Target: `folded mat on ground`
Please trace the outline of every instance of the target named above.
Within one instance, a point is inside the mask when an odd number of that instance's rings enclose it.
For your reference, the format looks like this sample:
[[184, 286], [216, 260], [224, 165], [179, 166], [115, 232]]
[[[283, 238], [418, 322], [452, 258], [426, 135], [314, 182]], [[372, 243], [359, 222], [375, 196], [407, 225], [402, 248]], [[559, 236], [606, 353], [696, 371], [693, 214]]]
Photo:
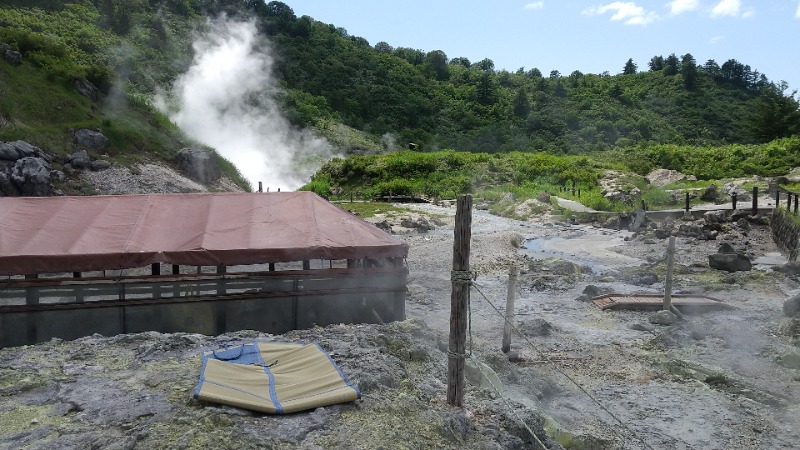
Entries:
[[328, 354], [316, 344], [261, 342], [256, 341], [238, 346], [219, 350], [204, 352], [202, 356], [202, 368], [199, 382], [194, 394], [197, 399], [273, 414], [290, 413], [340, 403], [349, 402], [360, 398], [360, 392], [348, 379]]

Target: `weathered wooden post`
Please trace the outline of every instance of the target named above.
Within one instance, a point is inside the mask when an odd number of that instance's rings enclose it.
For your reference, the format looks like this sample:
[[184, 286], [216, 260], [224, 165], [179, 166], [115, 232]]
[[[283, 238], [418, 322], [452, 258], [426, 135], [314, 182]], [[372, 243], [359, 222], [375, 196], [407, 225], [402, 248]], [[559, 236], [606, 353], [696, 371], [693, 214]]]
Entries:
[[464, 389], [464, 371], [466, 352], [466, 333], [471, 280], [469, 263], [472, 214], [471, 216], [472, 199], [470, 195], [458, 197], [454, 231], [453, 262], [451, 277], [452, 288], [448, 361], [448, 380], [447, 401], [449, 405], [461, 407], [463, 403]]
[[780, 200], [780, 191], [776, 189], [775, 196], [775, 206], [776, 210], [779, 206]]
[[794, 212], [797, 213], [798, 211], [798, 200], [800, 197], [800, 195], [796, 194], [795, 193], [794, 200]]
[[258, 184], [258, 192], [261, 193], [263, 192], [263, 185], [261, 181], [259, 181]]
[[754, 216], [758, 214], [758, 187], [754, 186], [752, 190], [752, 215]]
[[732, 204], [732, 209], [735, 210], [736, 210], [737, 204], [737, 197], [736, 193], [732, 193], [734, 194], [731, 194]]
[[791, 212], [792, 194], [791, 192], [787, 192], [787, 204], [786, 209], [787, 207], [787, 212]]
[[665, 292], [663, 310], [672, 311], [672, 302], [671, 297], [674, 260], [675, 244], [676, 239], [674, 236], [670, 236], [668, 243], [666, 267]]
[[513, 321], [515, 296], [518, 272], [518, 267], [514, 264], [509, 268], [509, 279], [508, 283], [504, 330], [501, 350], [505, 353], [509, 353], [511, 345], [512, 327]]

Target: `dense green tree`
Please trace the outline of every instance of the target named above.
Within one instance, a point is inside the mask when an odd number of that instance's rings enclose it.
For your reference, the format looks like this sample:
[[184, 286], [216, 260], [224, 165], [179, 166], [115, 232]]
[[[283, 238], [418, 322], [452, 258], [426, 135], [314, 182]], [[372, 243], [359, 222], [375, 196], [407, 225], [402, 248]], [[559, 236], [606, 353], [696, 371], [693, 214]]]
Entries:
[[663, 57], [664, 56], [656, 56], [652, 57], [648, 64], [650, 71], [659, 71], [664, 69], [665, 65], [665, 61]]
[[759, 141], [766, 142], [780, 138], [794, 136], [800, 134], [800, 103], [795, 97], [798, 92], [794, 91], [791, 95], [783, 95], [788, 88], [784, 82], [779, 85], [771, 84], [761, 88], [761, 95], [754, 100], [754, 107], [749, 122], [750, 130]]
[[664, 64], [664, 74], [669, 76], [678, 74], [680, 71], [680, 61], [678, 57], [673, 53], [665, 59]]
[[622, 74], [625, 75], [637, 74], [637, 66], [634, 62], [632, 58], [628, 58], [630, 59], [625, 63]]
[[698, 76], [696, 62], [694, 58], [691, 54], [688, 53], [683, 55], [681, 61], [680, 70], [685, 88], [688, 90], [694, 90], [696, 86]]

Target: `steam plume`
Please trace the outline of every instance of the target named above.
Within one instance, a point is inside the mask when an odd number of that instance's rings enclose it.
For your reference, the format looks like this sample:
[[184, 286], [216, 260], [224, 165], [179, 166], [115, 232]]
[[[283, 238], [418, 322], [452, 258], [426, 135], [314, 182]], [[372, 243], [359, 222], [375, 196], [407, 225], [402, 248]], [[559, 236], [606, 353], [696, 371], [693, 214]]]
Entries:
[[275, 103], [279, 88], [272, 75], [274, 61], [269, 52], [268, 43], [259, 36], [254, 22], [235, 22], [224, 18], [209, 22], [209, 30], [193, 43], [195, 55], [189, 70], [177, 80], [167, 97], [159, 96], [156, 102], [188, 136], [214, 148], [233, 163], [255, 187], [260, 180], [268, 187], [293, 190], [301, 186], [314, 171], [331, 156], [332, 149], [329, 143], [307, 131], [297, 130], [282, 116]]

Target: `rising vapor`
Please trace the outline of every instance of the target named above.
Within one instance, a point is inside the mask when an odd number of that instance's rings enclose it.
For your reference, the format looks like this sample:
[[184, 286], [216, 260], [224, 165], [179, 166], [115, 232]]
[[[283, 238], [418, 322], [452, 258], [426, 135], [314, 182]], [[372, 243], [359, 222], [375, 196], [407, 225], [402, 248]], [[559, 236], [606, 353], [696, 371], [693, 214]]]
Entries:
[[293, 190], [305, 183], [310, 175], [332, 155], [332, 148], [328, 142], [310, 132], [294, 129], [278, 110], [275, 100], [279, 88], [272, 74], [274, 59], [270, 56], [268, 43], [259, 35], [254, 23], [233, 21], [224, 18], [209, 22], [208, 30], [196, 39], [193, 45], [195, 57], [188, 71], [180, 77], [166, 94], [158, 96], [156, 103], [188, 136], [214, 148], [223, 156], [234, 163], [243, 175], [256, 187], [260, 180], [268, 187]]

